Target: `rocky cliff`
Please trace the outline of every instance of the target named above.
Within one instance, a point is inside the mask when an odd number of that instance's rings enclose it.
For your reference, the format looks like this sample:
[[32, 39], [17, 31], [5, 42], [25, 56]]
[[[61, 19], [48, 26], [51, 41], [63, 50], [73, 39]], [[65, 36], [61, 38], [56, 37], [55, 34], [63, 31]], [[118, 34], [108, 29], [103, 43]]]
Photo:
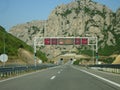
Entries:
[[[99, 51], [101, 55], [105, 52], [111, 54], [115, 52], [116, 53], [120, 53], [120, 51], [117, 51], [118, 48], [115, 46], [120, 47], [120, 36], [119, 38], [120, 31], [120, 9], [117, 10], [117, 12], [114, 12], [108, 8], [104, 5], [98, 3], [91, 0], [76, 0], [68, 4], [63, 4], [59, 6], [56, 7], [51, 13], [48, 18], [48, 20], [42, 21], [36, 21], [28, 22], [24, 24], [17, 25], [11, 28], [10, 33], [24, 41], [28, 44], [31, 45], [33, 44], [34, 37], [36, 36], [43, 37], [43, 36], [48, 37], [68, 37], [66, 36], [73, 37], [80, 37], [84, 36], [85, 37], [86, 35], [91, 37], [93, 36], [97, 36], [98, 38]], [[66, 46], [68, 47], [62, 46], [48, 46], [44, 48], [41, 49], [50, 57], [53, 57], [57, 56], [57, 55], [61, 54], [61, 51], [67, 51], [72, 50], [78, 52], [80, 52], [77, 47], [71, 46]], [[90, 46], [84, 46], [86, 47], [80, 46], [81, 50], [90, 49]], [[113, 48], [113, 51], [109, 50], [109, 49]], [[53, 55], [51, 56], [51, 52]]]

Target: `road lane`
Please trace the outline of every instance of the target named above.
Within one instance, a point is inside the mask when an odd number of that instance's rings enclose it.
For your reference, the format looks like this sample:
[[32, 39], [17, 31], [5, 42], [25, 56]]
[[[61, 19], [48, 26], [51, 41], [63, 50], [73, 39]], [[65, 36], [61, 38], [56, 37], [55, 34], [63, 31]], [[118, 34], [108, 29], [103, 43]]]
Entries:
[[73, 67], [79, 70], [85, 70], [86, 71], [94, 74], [102, 77], [112, 81], [120, 84], [120, 74], [118, 74], [107, 72], [101, 71], [94, 69], [90, 69], [83, 67], [77, 66], [75, 66]]
[[56, 67], [57, 68], [55, 68], [44, 70], [41, 72], [34, 73], [30, 75], [27, 75], [23, 77], [17, 78], [3, 82], [0, 83], [0, 90], [45, 90], [42, 88], [46, 87], [46, 85], [50, 83], [51, 82], [49, 82], [51, 77], [56, 74], [59, 69], [60, 71], [60, 69]]
[[50, 69], [45, 70], [41, 72], [36, 73], [22, 77], [10, 80], [3, 82], [0, 83], [0, 90], [119, 90], [120, 88], [117, 87], [99, 79], [95, 77], [78, 70], [77, 70], [71, 66], [69, 65], [65, 65], [61, 66]]
[[76, 70], [69, 66], [67, 66], [62, 73], [55, 78], [53, 82], [51, 82], [51, 84], [47, 86], [49, 89], [50, 90], [118, 90], [120, 89], [114, 86], [111, 86], [103, 81], [102, 81], [98, 79], [83, 72]]

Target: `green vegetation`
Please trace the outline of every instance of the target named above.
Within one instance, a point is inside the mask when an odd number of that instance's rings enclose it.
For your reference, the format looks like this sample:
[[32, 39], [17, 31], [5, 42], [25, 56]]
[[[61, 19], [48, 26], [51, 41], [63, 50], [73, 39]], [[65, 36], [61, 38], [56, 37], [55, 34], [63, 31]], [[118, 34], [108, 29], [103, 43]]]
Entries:
[[110, 58], [107, 58], [101, 61], [105, 62], [104, 63], [110, 64], [116, 59], [114, 58], [108, 57]]
[[47, 60], [46, 54], [40, 51], [37, 51], [37, 57], [41, 58], [43, 61], [43, 62], [47, 62], [48, 58]]
[[79, 6], [78, 8], [74, 8], [76, 14], [78, 15], [80, 12], [81, 8]]
[[93, 51], [88, 49], [84, 50], [82, 50], [78, 48], [78, 53], [76, 54], [82, 54], [86, 55], [91, 56], [93, 55]]
[[[5, 53], [9, 55], [10, 56], [17, 56], [18, 50], [20, 48], [24, 48], [24, 49], [33, 53], [33, 48], [25, 43], [25, 42], [22, 41], [17, 38], [6, 32], [4, 28], [0, 26], [0, 54]], [[46, 55], [40, 51], [37, 51], [37, 57], [38, 57], [44, 61], [47, 61]], [[4, 48], [4, 44], [5, 46], [5, 51]], [[5, 41], [5, 45], [4, 43]]]
[[93, 55], [93, 51], [91, 50], [85, 50], [81, 51], [81, 53], [87, 55], [92, 56]]
[[100, 48], [99, 51], [100, 56], [101, 55], [108, 56], [113, 54], [114, 52], [115, 54], [116, 48], [115, 46], [111, 46], [105, 45], [105, 47], [104, 48]]
[[[106, 46], [103, 48], [99, 48], [98, 53], [98, 54], [103, 56], [107, 56], [118, 53], [119, 49], [117, 47], [113, 46], [104, 45]], [[93, 54], [93, 51], [88, 49], [83, 50], [79, 49], [78, 48], [78, 53], [76, 54], [84, 54], [90, 56], [94, 55]], [[95, 50], [94, 53], [95, 55]]]
[[27, 50], [32, 52], [33, 51], [31, 47], [25, 44], [25, 42], [23, 42], [10, 34], [5, 31], [4, 28], [3, 29], [0, 25], [0, 53], [4, 53], [4, 47], [3, 49], [4, 45], [4, 41], [5, 43], [5, 53], [9, 54], [7, 55], [12, 55], [17, 56], [17, 50], [22, 47], [23, 48], [27, 49]]
[[103, 12], [103, 14], [101, 11], [97, 10], [91, 10], [90, 8], [86, 7], [84, 7], [84, 11], [85, 13], [90, 15], [93, 16], [97, 14], [103, 17], [104, 19], [105, 17], [105, 13], [107, 12]]
[[63, 17], [65, 17], [72, 12], [69, 12], [69, 10], [65, 10], [67, 11], [63, 11], [62, 13], [58, 13], [56, 10], [55, 15], [59, 16], [57, 15], [59, 15]]
[[73, 64], [75, 65], [79, 65], [80, 60], [76, 60], [76, 62], [75, 60]]
[[72, 13], [72, 12], [73, 11], [68, 9], [62, 13], [61, 14], [62, 17], [68, 17], [66, 16]]
[[116, 52], [114, 53], [120, 54], [120, 34], [118, 33], [119, 34], [115, 34], [115, 33], [112, 29], [111, 32], [114, 36], [116, 41], [116, 46], [115, 44]]

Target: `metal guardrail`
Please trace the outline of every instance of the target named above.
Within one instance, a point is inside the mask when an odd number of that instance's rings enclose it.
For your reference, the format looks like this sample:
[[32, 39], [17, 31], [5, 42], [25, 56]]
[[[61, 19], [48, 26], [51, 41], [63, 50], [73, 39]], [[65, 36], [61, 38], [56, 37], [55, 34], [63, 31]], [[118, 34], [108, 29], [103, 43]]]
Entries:
[[11, 67], [0, 67], [0, 76], [1, 80], [3, 78], [11, 77], [16, 75], [20, 75], [20, 74], [32, 71], [34, 71], [47, 68], [52, 67], [57, 65], [51, 64], [44, 64], [42, 65], [37, 65], [36, 67], [32, 65], [33, 66], [25, 66]]
[[102, 64], [100, 65], [89, 65], [88, 67], [92, 68], [93, 69], [97, 69], [103, 71], [114, 73], [116, 73], [120, 74], [120, 64]]

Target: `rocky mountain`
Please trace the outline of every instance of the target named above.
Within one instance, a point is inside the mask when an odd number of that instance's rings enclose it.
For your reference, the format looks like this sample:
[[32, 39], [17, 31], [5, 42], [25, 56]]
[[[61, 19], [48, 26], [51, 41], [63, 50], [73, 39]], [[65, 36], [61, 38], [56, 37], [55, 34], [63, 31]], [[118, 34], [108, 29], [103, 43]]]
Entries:
[[[114, 53], [120, 53], [120, 51], [118, 51], [118, 48], [120, 48], [120, 36], [119, 38], [120, 32], [120, 9], [119, 9], [115, 12], [114, 12], [104, 5], [98, 3], [91, 0], [75, 0], [68, 4], [63, 4], [59, 6], [56, 7], [51, 13], [48, 18], [48, 20], [40, 21], [36, 21], [28, 22], [24, 24], [17, 25], [11, 28], [10, 33], [19, 38], [25, 42], [30, 45], [33, 45], [34, 38], [35, 36], [40, 37], [79, 37], [77, 36], [82, 37], [88, 36], [92, 37], [93, 36], [97, 36], [98, 38], [98, 42], [99, 48], [98, 50], [100, 55], [110, 55]], [[46, 53], [48, 57], [55, 57], [60, 54], [67, 52], [75, 51], [76, 53], [80, 53], [84, 52], [85, 54], [84, 50], [92, 50], [91, 46], [81, 46], [77, 47], [73, 46], [46, 46], [40, 49], [44, 52]], [[52, 56], [51, 54], [52, 52]]]

